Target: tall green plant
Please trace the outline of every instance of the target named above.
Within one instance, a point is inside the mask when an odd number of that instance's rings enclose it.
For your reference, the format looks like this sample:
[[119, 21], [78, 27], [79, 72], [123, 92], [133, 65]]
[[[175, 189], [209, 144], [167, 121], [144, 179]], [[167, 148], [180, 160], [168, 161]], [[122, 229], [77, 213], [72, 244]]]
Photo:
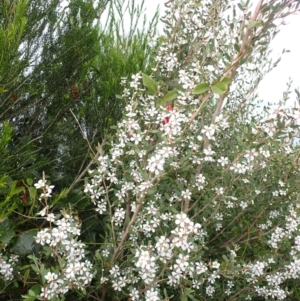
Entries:
[[[120, 84], [121, 78], [142, 69], [150, 68], [151, 52], [147, 44], [152, 34], [146, 32], [146, 28], [136, 33], [132, 25], [129, 36], [121, 37], [118, 31], [118, 21], [110, 13], [108, 18], [109, 28], [98, 27], [107, 1], [94, 2], [82, 0], [71, 0], [66, 7], [60, 6], [60, 1], [54, 0], [49, 1], [34, 0], [27, 4], [22, 2], [15, 6], [13, 1], [6, 1], [2, 9], [4, 31], [8, 33], [9, 25], [14, 15], [21, 19], [11, 27], [17, 31], [14, 46], [9, 50], [5, 45], [12, 45], [11, 41], [6, 39], [3, 47], [8, 55], [3, 54], [2, 74], [0, 80], [2, 89], [0, 111], [0, 120], [9, 120], [15, 132], [10, 143], [11, 157], [6, 166], [14, 178], [34, 176], [46, 169], [51, 177], [55, 179], [60, 187], [67, 186], [76, 181], [88, 162], [87, 154], [90, 150], [87, 139], [93, 149], [102, 138], [104, 134], [120, 117], [124, 103], [116, 97], [120, 92]], [[134, 11], [136, 21], [141, 16]], [[156, 25], [153, 19], [151, 26]]]
[[[90, 205], [82, 200], [82, 193], [76, 192], [69, 193], [82, 178], [83, 173], [90, 160], [90, 154], [102, 138], [120, 118], [124, 103], [117, 97], [121, 92], [121, 78], [137, 71], [141, 68], [150, 71], [151, 52], [147, 44], [153, 33], [140, 32], [123, 39], [115, 34], [118, 22], [111, 20], [109, 30], [97, 25], [103, 11], [105, 2], [97, 2], [76, 0], [70, 1], [66, 7], [60, 7], [60, 1], [59, 0], [21, 2], [16, 6], [14, 1], [5, 1], [0, 5], [3, 39], [1, 52], [0, 101], [0, 122], [9, 121], [10, 134], [2, 153], [1, 175], [7, 175], [0, 192], [1, 221], [0, 226], [0, 248], [10, 251], [0, 258], [1, 271], [8, 269], [0, 284], [0, 293], [7, 298], [19, 297], [31, 281], [38, 283], [37, 278], [28, 267], [20, 275], [11, 271], [10, 264], [16, 268], [28, 263], [26, 256], [32, 252], [38, 254], [40, 247], [33, 241], [38, 229], [44, 226], [44, 222], [34, 216], [45, 205], [37, 196], [33, 181], [44, 169], [56, 184], [54, 196], [48, 204], [54, 208], [56, 212], [68, 203], [77, 203], [80, 209]], [[66, 194], [62, 187], [70, 186], [68, 198], [63, 198]], [[15, 289], [21, 282], [24, 288]], [[123, 43], [131, 44], [125, 50]], [[14, 25], [9, 25], [15, 17]], [[17, 253], [18, 258], [10, 253]]]

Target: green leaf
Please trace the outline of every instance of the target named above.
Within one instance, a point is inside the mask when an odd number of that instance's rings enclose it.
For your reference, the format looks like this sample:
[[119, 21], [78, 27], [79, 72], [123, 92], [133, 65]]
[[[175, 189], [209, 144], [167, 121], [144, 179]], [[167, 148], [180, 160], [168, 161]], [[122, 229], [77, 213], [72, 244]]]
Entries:
[[50, 256], [51, 255], [53, 250], [48, 246], [44, 245], [43, 247], [43, 251], [46, 256]]
[[226, 261], [222, 261], [220, 268], [222, 271], [226, 270], [227, 265]]
[[20, 193], [26, 188], [24, 187], [16, 187], [16, 182], [13, 182], [12, 186], [11, 187], [10, 194], [9, 192], [9, 197], [13, 197], [12, 196]]
[[259, 20], [257, 20], [252, 22], [248, 25], [248, 29], [251, 29], [255, 27], [261, 27], [262, 26], [262, 22]]
[[199, 300], [195, 298], [192, 294], [188, 293], [186, 295], [188, 298], [189, 299], [193, 301], [199, 301]]
[[171, 101], [177, 98], [178, 96], [178, 94], [176, 90], [175, 89], [173, 90], [167, 92], [167, 93], [162, 99], [158, 100], [158, 104], [164, 106], [166, 103]]
[[26, 181], [29, 186], [31, 186], [33, 184], [33, 180], [31, 178], [27, 178]]
[[15, 231], [11, 229], [10, 230], [6, 231], [8, 232], [0, 233], [0, 241], [4, 243], [4, 244], [8, 244], [13, 236], [15, 235]]
[[150, 77], [147, 75], [143, 73], [142, 72], [142, 77], [143, 83], [149, 91], [152, 94], [156, 94], [157, 90], [157, 85], [155, 81]]
[[238, 44], [234, 44], [234, 48], [238, 53], [240, 50], [240, 46]]
[[34, 297], [35, 296], [35, 292], [30, 289], [29, 288], [28, 294], [29, 296]]
[[210, 88], [208, 84], [206, 83], [201, 83], [197, 84], [195, 88], [194, 88], [192, 93], [196, 95], [205, 93], [206, 92], [210, 90]]
[[11, 227], [11, 223], [9, 218], [6, 218], [1, 221], [0, 222], [0, 232], [4, 231], [8, 231]]
[[24, 300], [25, 301], [32, 301], [36, 300], [36, 296], [31, 296], [25, 295], [27, 296], [22, 295], [22, 297]]
[[213, 84], [211, 88], [213, 93], [220, 95], [226, 92], [226, 91], [228, 87], [229, 86], [222, 82], [218, 82], [214, 84], [214, 86]]
[[0, 94], [7, 92], [8, 90], [3, 87], [0, 87]]
[[228, 86], [230, 84], [231, 80], [229, 77], [225, 77], [221, 79], [221, 82]]
[[16, 187], [12, 193], [13, 195], [18, 194], [24, 191], [25, 187]]
[[41, 279], [42, 277], [42, 283], [45, 284], [45, 280], [46, 282], [45, 277], [45, 276], [47, 272], [47, 270], [45, 268], [44, 264], [41, 264], [40, 269]]
[[26, 284], [28, 278], [30, 273], [30, 269], [26, 269], [26, 270], [24, 274], [24, 284]]
[[150, 188], [149, 190], [148, 188], [147, 195], [151, 195], [155, 194], [157, 190], [154, 188]]
[[57, 197], [52, 200], [51, 204], [52, 206], [56, 204], [62, 199], [64, 198], [68, 190], [67, 188], [64, 188]]
[[244, 10], [243, 6], [239, 3], [237, 5], [241, 11], [245, 11]]
[[32, 264], [30, 265], [33, 270], [38, 274], [40, 274], [40, 270], [39, 269], [36, 265]]
[[100, 254], [100, 250], [96, 250], [95, 255], [96, 258], [102, 262], [102, 255]]
[[19, 236], [16, 242], [12, 248], [11, 251], [21, 256], [28, 254], [30, 252], [35, 241], [35, 237], [37, 233], [37, 230], [31, 230]]
[[30, 198], [34, 200], [36, 197], [36, 189], [34, 187], [30, 187], [28, 188], [29, 192]]
[[32, 287], [31, 288], [31, 289], [35, 294], [37, 296], [40, 294], [41, 290], [41, 285], [39, 284], [37, 284]]

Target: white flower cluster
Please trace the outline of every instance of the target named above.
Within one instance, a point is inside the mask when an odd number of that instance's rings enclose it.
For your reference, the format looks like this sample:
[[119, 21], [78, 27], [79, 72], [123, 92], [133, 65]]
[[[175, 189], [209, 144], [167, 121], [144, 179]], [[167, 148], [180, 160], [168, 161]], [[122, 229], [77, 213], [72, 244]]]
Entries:
[[[300, 278], [300, 262], [299, 258], [300, 252], [300, 236], [293, 233], [299, 233], [300, 219], [296, 212], [295, 208], [290, 206], [290, 215], [285, 216], [285, 226], [281, 227], [277, 226], [272, 233], [269, 242], [270, 246], [276, 250], [289, 239], [293, 245], [290, 254], [291, 258], [288, 261], [288, 253], [286, 256], [287, 263], [283, 266], [279, 272], [272, 272], [272, 266], [275, 262], [273, 258], [271, 258], [267, 261], [257, 261], [257, 262], [244, 265], [244, 271], [243, 273], [247, 275], [247, 281], [253, 283], [257, 283], [261, 278], [265, 278], [269, 286], [263, 286], [255, 285], [255, 291], [259, 296], [275, 298], [279, 300], [283, 300], [288, 296], [289, 292], [284, 290], [279, 286], [287, 280]], [[277, 215], [276, 213], [272, 212], [272, 216]], [[264, 272], [268, 269], [268, 273]]]
[[[54, 254], [56, 254], [62, 258], [60, 265], [61, 271], [59, 272], [50, 272], [49, 270], [45, 276], [46, 281], [46, 285], [42, 288], [41, 297], [50, 300], [57, 297], [61, 294], [65, 294], [69, 289], [70, 287], [82, 289], [89, 284], [93, 276], [91, 272], [92, 266], [91, 262], [85, 259], [84, 249], [85, 245], [81, 242], [77, 240], [77, 236], [80, 235], [80, 224], [74, 220], [72, 216], [64, 213], [64, 216], [60, 219], [55, 218], [52, 222], [57, 227], [45, 228], [38, 232], [35, 241], [43, 246], [47, 245], [55, 250]], [[44, 209], [39, 215], [44, 215]], [[50, 214], [47, 215], [47, 220]]]
[[203, 232], [199, 229], [201, 229], [201, 225], [199, 223], [195, 223], [190, 220], [186, 214], [182, 212], [182, 213], [176, 215], [175, 225], [176, 223], [177, 227], [173, 230], [171, 232], [174, 236], [172, 243], [173, 246], [181, 249], [188, 252], [188, 253], [192, 250], [193, 246], [193, 244], [189, 241], [189, 237], [192, 233], [196, 236], [203, 236]]
[[154, 279], [156, 273], [157, 267], [154, 256], [151, 256], [150, 252], [147, 250], [138, 250], [135, 255], [138, 259], [137, 258], [136, 266], [139, 270], [139, 274], [146, 284], [150, 284]]
[[[84, 251], [85, 245], [76, 238], [80, 235], [80, 223], [70, 215], [65, 212], [62, 212], [62, 217], [49, 213], [49, 207], [47, 206], [38, 214], [41, 216], [45, 216], [45, 219], [50, 223], [51, 227], [47, 228], [44, 228], [37, 233], [36, 242], [43, 246], [47, 246], [52, 248], [53, 252], [52, 256], [59, 256], [59, 269], [54, 272], [46, 269], [45, 276], [46, 282], [42, 289], [40, 296], [45, 300], [52, 300], [57, 297], [66, 293], [71, 288], [82, 289], [92, 281], [92, 266], [91, 262], [85, 259], [85, 253]], [[43, 199], [49, 197], [53, 186], [48, 186], [42, 179], [34, 186], [38, 189], [43, 189]]]
[[40, 195], [40, 199], [45, 198], [51, 197], [52, 191], [54, 187], [54, 185], [48, 185], [44, 179], [42, 179], [33, 185], [37, 188], [35, 189], [41, 189], [43, 191]]
[[2, 275], [5, 281], [9, 281], [13, 279], [13, 268], [14, 264], [18, 261], [18, 255], [12, 254], [11, 255], [9, 259], [0, 254], [0, 275]]
[[[297, 233], [298, 233], [298, 229], [300, 225], [300, 218], [297, 214], [296, 209], [291, 207], [289, 211], [290, 214], [285, 217], [285, 227], [283, 228], [279, 226], [276, 227], [271, 235], [271, 237], [269, 241], [270, 246], [275, 249], [277, 249], [279, 244], [283, 242], [284, 239], [291, 239], [294, 235], [292, 234]], [[296, 245], [293, 249], [297, 250], [298, 252], [297, 244]], [[298, 240], [296, 239], [297, 235], [295, 238], [296, 243], [297, 243]], [[294, 252], [292, 252], [293, 256]]]
[[[170, 1], [171, 13], [165, 17], [167, 23], [177, 28], [171, 41], [163, 41], [157, 53], [157, 67], [153, 69], [153, 81], [156, 73], [168, 83], [166, 87], [159, 82], [156, 93], [148, 93], [141, 72], [132, 76], [128, 89], [124, 89], [123, 95], [126, 105], [123, 120], [117, 125], [116, 138], [110, 144], [109, 150], [105, 155], [102, 149], [98, 158], [98, 167], [91, 172], [92, 178], [84, 187], [96, 207], [95, 211], [107, 217], [111, 222], [102, 255], [107, 259], [113, 258], [113, 267], [108, 271], [104, 271], [101, 283], [111, 285], [116, 293], [126, 292], [134, 300], [160, 300], [163, 286], [167, 284], [174, 289], [189, 287], [199, 290], [203, 296], [213, 297], [222, 286], [227, 297], [233, 292], [234, 283], [226, 281], [226, 275], [249, 282], [249, 291], [269, 297], [283, 298], [283, 292], [279, 285], [285, 280], [298, 275], [296, 256], [300, 239], [295, 239], [290, 266], [285, 266], [286, 274], [281, 275], [271, 269], [271, 263], [258, 255], [252, 262], [237, 263], [240, 258], [238, 243], [245, 244], [247, 238], [260, 240], [263, 235], [266, 246], [275, 249], [287, 238], [297, 237], [298, 219], [292, 214], [286, 218], [286, 226], [279, 225], [281, 200], [286, 196], [285, 205], [288, 201], [289, 187], [282, 182], [278, 190], [272, 191], [266, 196], [270, 186], [279, 184], [271, 172], [278, 155], [292, 154], [292, 148], [285, 139], [289, 132], [279, 128], [295, 124], [295, 116], [281, 111], [266, 120], [237, 118], [237, 110], [231, 117], [231, 111], [225, 106], [222, 114], [214, 116], [217, 97], [212, 92], [206, 104], [204, 95], [193, 95], [194, 87], [201, 82], [212, 83], [221, 75], [215, 71], [225, 70], [226, 58], [213, 66], [196, 60], [201, 60], [201, 45], [209, 45], [213, 39], [214, 44], [210, 59], [215, 60], [215, 48], [222, 44], [216, 37], [220, 35], [221, 30], [204, 32], [203, 36], [197, 38], [197, 34], [206, 25], [203, 17], [212, 14], [204, 4], [196, 5], [194, 1]], [[177, 95], [172, 104], [164, 107], [159, 104], [174, 83]], [[197, 39], [202, 42], [197, 44], [198, 49], [188, 49], [186, 54], [180, 52]], [[261, 280], [270, 285], [263, 295], [263, 288], [256, 284]], [[121, 254], [131, 259], [121, 264], [119, 260]], [[274, 229], [268, 242], [264, 232]], [[219, 259], [210, 254], [210, 246]], [[176, 15], [180, 21], [174, 25]], [[223, 256], [226, 251], [231, 255]], [[196, 58], [190, 59], [194, 53]]]

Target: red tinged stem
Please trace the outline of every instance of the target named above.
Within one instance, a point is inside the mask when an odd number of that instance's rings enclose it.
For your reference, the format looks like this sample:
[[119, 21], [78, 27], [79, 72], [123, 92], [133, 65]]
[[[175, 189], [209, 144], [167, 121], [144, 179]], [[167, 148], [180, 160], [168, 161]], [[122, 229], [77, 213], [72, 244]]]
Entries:
[[22, 200], [25, 205], [27, 202], [27, 196], [26, 191], [25, 189], [22, 193]]

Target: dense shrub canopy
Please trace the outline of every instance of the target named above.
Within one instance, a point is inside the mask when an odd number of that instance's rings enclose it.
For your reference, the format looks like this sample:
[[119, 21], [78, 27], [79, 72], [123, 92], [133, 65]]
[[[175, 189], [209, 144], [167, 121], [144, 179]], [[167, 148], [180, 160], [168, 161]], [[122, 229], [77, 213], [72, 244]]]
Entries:
[[[260, 1], [250, 10], [248, 2], [216, 1], [187, 1], [167, 1], [168, 10], [162, 20], [166, 25], [164, 35], [158, 38], [154, 45], [155, 61], [150, 71], [137, 72], [121, 80], [123, 88], [119, 96], [125, 104], [121, 120], [115, 124], [113, 135], [109, 135], [98, 144], [85, 181], [84, 191], [88, 197], [68, 208], [60, 211], [63, 194], [57, 196], [44, 175], [36, 184], [29, 178], [26, 183], [32, 201], [41, 205], [32, 207], [28, 215], [36, 225], [18, 238], [12, 248], [4, 250], [1, 259], [2, 270], [8, 271], [4, 280], [13, 284], [14, 274], [22, 267], [16, 261], [17, 246], [22, 246], [29, 239], [33, 251], [27, 258], [23, 252], [24, 272], [20, 279], [27, 285], [29, 277], [34, 284], [25, 296], [25, 300], [64, 300], [67, 296], [86, 299], [107, 300], [256, 300], [260, 298], [282, 300], [298, 296], [300, 238], [299, 191], [299, 146], [294, 142], [299, 126], [300, 107], [287, 108], [283, 102], [272, 108], [258, 109], [260, 102], [256, 101], [255, 90], [262, 77], [275, 66], [268, 58], [268, 45], [278, 30], [274, 22], [300, 10], [299, 1]], [[6, 219], [2, 227], [8, 229], [10, 220]], [[85, 134], [90, 129], [79, 122]], [[74, 86], [71, 93], [78, 93]]]

